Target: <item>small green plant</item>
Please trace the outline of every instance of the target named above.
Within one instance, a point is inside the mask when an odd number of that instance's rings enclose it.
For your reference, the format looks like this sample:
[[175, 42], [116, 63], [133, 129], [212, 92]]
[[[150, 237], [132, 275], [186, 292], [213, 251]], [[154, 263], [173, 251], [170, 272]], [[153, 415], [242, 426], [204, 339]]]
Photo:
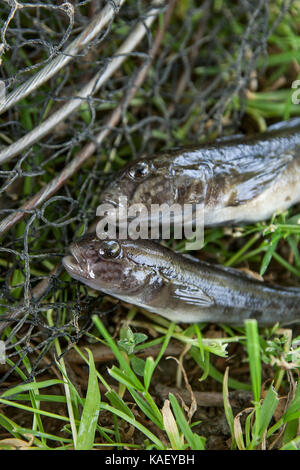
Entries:
[[147, 340], [147, 335], [143, 333], [133, 333], [129, 326], [125, 331], [122, 328], [121, 333], [121, 338], [118, 342], [118, 346], [127, 353], [130, 360], [131, 365], [136, 374], [143, 376], [145, 367], [145, 361], [142, 359], [137, 357], [134, 353], [137, 345]]
[[[247, 409], [239, 413], [234, 418], [228, 399], [228, 387], [227, 383], [228, 375], [228, 369], [224, 376], [223, 391], [226, 417], [232, 434], [232, 447], [242, 450], [266, 449], [268, 440], [270, 449], [281, 438], [283, 449], [292, 448], [296, 448], [298, 444], [297, 432], [300, 415], [300, 382], [295, 386], [294, 395], [287, 410], [276, 423], [272, 425], [273, 417], [277, 406], [279, 402], [279, 397], [273, 383], [272, 383], [262, 398], [261, 369], [262, 365], [261, 356], [261, 352], [262, 348], [256, 320], [248, 320], [245, 322], [246, 332], [246, 340], [253, 396], [253, 407]], [[244, 426], [244, 430], [242, 429], [241, 418], [243, 414], [247, 415]], [[281, 433], [275, 434], [282, 427]]]

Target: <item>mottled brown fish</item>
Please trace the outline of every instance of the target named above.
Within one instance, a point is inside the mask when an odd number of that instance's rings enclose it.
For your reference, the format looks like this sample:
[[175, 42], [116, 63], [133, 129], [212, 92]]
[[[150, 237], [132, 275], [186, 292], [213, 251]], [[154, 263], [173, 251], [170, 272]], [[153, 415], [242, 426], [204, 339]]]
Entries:
[[229, 324], [242, 324], [245, 319], [254, 318], [263, 326], [279, 323], [286, 324], [300, 320], [300, 289], [272, 286], [256, 280], [240, 271], [206, 263], [177, 253], [150, 240], [101, 240], [94, 234], [88, 234], [71, 245], [71, 255], [64, 257], [63, 263], [70, 276], [91, 287], [129, 303], [136, 305], [176, 322], [219, 322]]
[[112, 203], [117, 208], [120, 203], [120, 197], [127, 197], [128, 204], [143, 203], [150, 213], [151, 204], [204, 204], [204, 222], [206, 226], [255, 222], [267, 219], [277, 211], [283, 211], [300, 200], [300, 117], [271, 126], [268, 131], [252, 136], [236, 136], [188, 148], [179, 148], [167, 151], [135, 161], [126, 166], [114, 179], [101, 196], [101, 201]]

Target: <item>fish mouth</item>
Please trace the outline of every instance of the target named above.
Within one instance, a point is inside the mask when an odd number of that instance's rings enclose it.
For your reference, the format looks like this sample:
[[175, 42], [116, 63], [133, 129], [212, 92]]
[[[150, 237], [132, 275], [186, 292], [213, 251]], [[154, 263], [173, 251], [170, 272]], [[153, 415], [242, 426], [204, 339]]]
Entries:
[[71, 254], [64, 256], [62, 260], [62, 264], [70, 276], [74, 279], [96, 290], [100, 290], [105, 292], [105, 290], [99, 287], [101, 287], [93, 273], [89, 268], [88, 262], [85, 259], [77, 250], [76, 246], [70, 248]]
[[75, 257], [71, 255], [66, 255], [62, 260], [63, 265], [66, 270], [72, 277], [76, 277], [80, 276], [81, 272], [80, 266], [78, 262], [75, 258]]
[[73, 247], [71, 247], [70, 250], [71, 254], [65, 256], [62, 260], [63, 265], [67, 272], [74, 278], [78, 280], [80, 280], [85, 277], [83, 266], [84, 266], [83, 260], [78, 256], [78, 254], [77, 250]]

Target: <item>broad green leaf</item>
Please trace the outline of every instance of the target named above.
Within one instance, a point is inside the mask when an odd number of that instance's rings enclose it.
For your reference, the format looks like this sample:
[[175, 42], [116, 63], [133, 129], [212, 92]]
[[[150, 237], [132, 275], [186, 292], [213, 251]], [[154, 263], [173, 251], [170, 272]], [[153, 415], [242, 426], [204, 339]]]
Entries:
[[133, 355], [130, 360], [131, 365], [135, 373], [140, 376], [144, 376], [145, 362], [145, 360], [141, 358], [137, 357]]

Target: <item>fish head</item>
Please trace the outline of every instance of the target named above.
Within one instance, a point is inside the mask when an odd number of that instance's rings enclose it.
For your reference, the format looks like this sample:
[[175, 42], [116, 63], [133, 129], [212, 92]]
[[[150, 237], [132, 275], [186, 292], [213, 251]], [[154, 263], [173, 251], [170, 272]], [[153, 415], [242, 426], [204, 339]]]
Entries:
[[157, 155], [132, 162], [125, 167], [106, 188], [101, 195], [101, 204], [109, 203], [115, 209], [123, 209], [127, 210], [129, 206], [140, 205], [147, 210], [149, 214], [154, 207], [166, 204], [170, 206], [177, 204], [181, 206], [188, 203], [193, 204], [197, 204], [203, 202], [205, 198], [206, 185], [210, 171], [206, 162], [199, 157], [199, 152], [193, 151], [185, 151], [184, 153], [179, 149], [174, 149], [162, 155]]
[[101, 203], [109, 203], [116, 207], [124, 207], [125, 205], [142, 204], [149, 209], [152, 204], [161, 204], [167, 200], [171, 201], [176, 198], [176, 194], [173, 182], [171, 164], [164, 159], [160, 159], [156, 157], [146, 158], [129, 164], [116, 175], [114, 179], [102, 193], [101, 198]]
[[148, 288], [151, 289], [158, 280], [156, 267], [157, 261], [155, 258], [155, 249], [151, 251], [152, 244], [149, 245], [142, 240], [133, 241], [112, 239], [102, 240], [95, 234], [89, 234], [82, 237], [71, 245], [70, 249], [71, 255], [63, 257], [63, 264], [70, 276], [95, 289], [122, 298], [133, 296], [146, 292]]

